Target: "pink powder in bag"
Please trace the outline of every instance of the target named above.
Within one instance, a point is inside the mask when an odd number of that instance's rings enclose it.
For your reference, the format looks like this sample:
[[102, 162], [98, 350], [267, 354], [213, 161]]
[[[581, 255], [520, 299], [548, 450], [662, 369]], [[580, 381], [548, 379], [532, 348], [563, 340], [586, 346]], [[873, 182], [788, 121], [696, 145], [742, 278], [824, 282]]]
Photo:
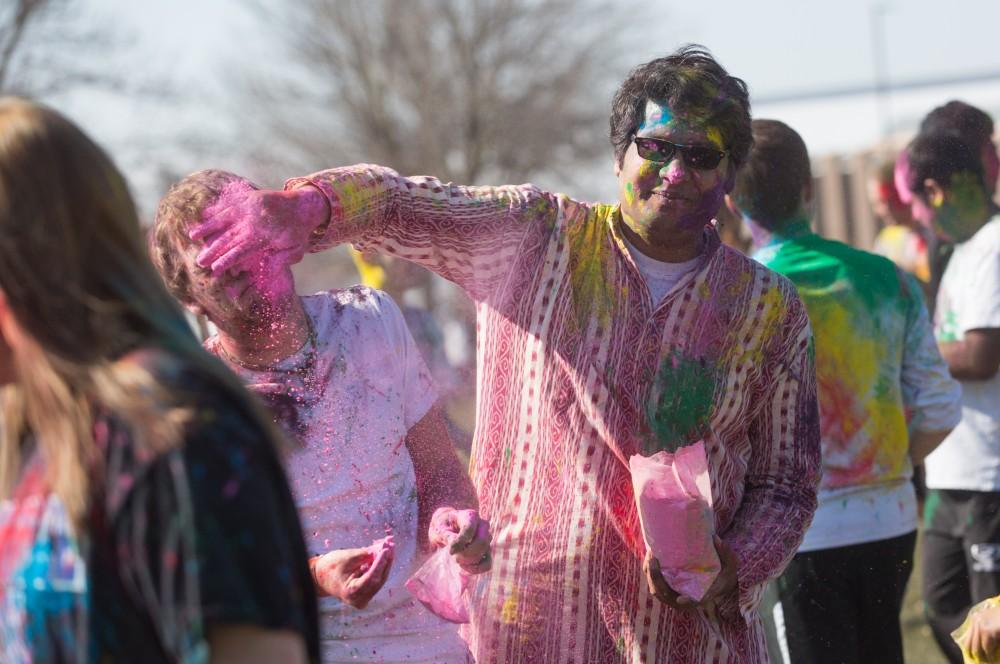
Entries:
[[636, 454], [629, 459], [635, 497], [645, 544], [660, 564], [663, 576], [673, 591], [699, 602], [720, 572], [721, 566], [714, 542], [714, 518], [707, 459], [703, 440], [679, 449], [674, 453], [662, 451], [648, 457]]
[[466, 623], [470, 622], [469, 611], [469, 600], [467, 590], [470, 578], [461, 568], [447, 547], [443, 547], [433, 554], [405, 583], [406, 589], [429, 610], [437, 616], [454, 623]]

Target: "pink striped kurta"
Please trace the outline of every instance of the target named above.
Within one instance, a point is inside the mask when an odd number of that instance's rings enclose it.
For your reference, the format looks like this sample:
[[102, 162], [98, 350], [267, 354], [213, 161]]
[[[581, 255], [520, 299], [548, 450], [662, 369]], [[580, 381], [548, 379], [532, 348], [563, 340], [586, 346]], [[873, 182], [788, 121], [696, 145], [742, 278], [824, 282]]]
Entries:
[[[764, 583], [779, 573], [795, 551], [815, 510], [820, 458], [812, 342], [805, 312], [789, 281], [723, 245], [709, 228], [703, 263], [655, 307], [617, 231], [618, 207], [581, 203], [529, 186], [459, 187], [428, 178], [403, 178], [387, 168], [364, 165], [331, 170], [288, 181], [287, 188], [311, 183], [324, 192], [331, 203], [331, 220], [312, 250], [347, 241], [415, 261], [462, 286], [478, 303], [478, 412], [471, 470], [485, 516], [494, 524], [494, 567], [479, 586], [468, 636], [477, 662], [498, 664], [658, 662], [764, 662], [768, 658], [756, 606]], [[627, 462], [629, 456], [671, 438], [692, 442], [704, 438], [709, 456], [717, 530], [738, 555], [739, 599], [709, 609], [678, 613], [649, 595], [640, 565], [644, 553]]]

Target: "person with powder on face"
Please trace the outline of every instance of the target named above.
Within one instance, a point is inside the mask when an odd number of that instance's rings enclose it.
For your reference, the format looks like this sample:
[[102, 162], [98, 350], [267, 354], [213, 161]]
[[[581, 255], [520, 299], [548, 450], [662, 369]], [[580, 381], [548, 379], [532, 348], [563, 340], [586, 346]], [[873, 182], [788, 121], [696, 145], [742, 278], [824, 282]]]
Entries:
[[[806, 313], [789, 281], [722, 244], [711, 222], [752, 144], [747, 88], [701, 48], [690, 46], [634, 68], [615, 95], [610, 124], [620, 202], [614, 205], [581, 203], [530, 185], [485, 187], [449, 185], [431, 177], [403, 177], [388, 168], [362, 164], [291, 179], [283, 191], [244, 191], [225, 196], [191, 235], [207, 245], [196, 261], [217, 275], [253, 265], [262, 246], [293, 258], [343, 242], [415, 261], [462, 286], [477, 303], [477, 420], [470, 467], [484, 513], [495, 527], [494, 567], [473, 597], [471, 625], [463, 629], [477, 662], [515, 664], [550, 662], [761, 662], [767, 655], [757, 604], [765, 583], [780, 572], [794, 553], [815, 509], [820, 457], [812, 340]], [[700, 603], [669, 588], [642, 540], [628, 463], [630, 455], [704, 440], [707, 452], [721, 572]]]
[[929, 288], [930, 270], [928, 251], [928, 240], [929, 230], [922, 227], [913, 219], [909, 203], [903, 203], [894, 184], [895, 158], [882, 164], [871, 181], [869, 191], [872, 208], [876, 217], [882, 222], [883, 226], [874, 242], [872, 252], [887, 257], [906, 272], [915, 276], [921, 284], [922, 288]]
[[775, 620], [779, 642], [792, 663], [903, 664], [903, 652], [899, 615], [906, 585], [911, 572], [917, 525], [917, 501], [911, 480], [913, 468], [944, 439], [961, 419], [960, 390], [938, 350], [919, 283], [889, 260], [816, 235], [809, 227], [813, 185], [808, 151], [798, 132], [778, 120], [753, 120], [754, 145], [727, 204], [746, 221], [755, 243], [754, 258], [792, 280], [805, 304], [816, 339], [816, 363], [824, 471], [816, 514], [799, 550], [776, 584], [781, 620]]
[[[928, 113], [922, 121], [919, 130], [920, 134], [954, 133], [979, 157], [983, 180], [991, 205], [997, 210], [993, 200], [1000, 175], [1000, 156], [993, 140], [994, 124], [992, 117], [983, 110], [958, 100], [952, 100]], [[928, 252], [930, 310], [933, 315], [936, 304], [936, 294], [953, 249], [953, 243], [937, 234], [933, 228], [924, 228], [930, 241]], [[908, 206], [913, 204], [913, 194], [909, 187], [910, 172], [905, 149], [897, 159], [894, 172], [895, 187], [901, 202]]]
[[[153, 260], [173, 295], [193, 312], [207, 316], [219, 331], [204, 343], [270, 405], [276, 419], [298, 445], [285, 459], [306, 534], [316, 586], [320, 593], [322, 661], [416, 662], [448, 664], [468, 661], [468, 650], [454, 626], [429, 612], [404, 588], [404, 582], [419, 566], [425, 550], [448, 547], [466, 575], [482, 573], [491, 567], [489, 523], [477, 516], [475, 492], [456, 455], [429, 374], [393, 300], [380, 291], [361, 286], [303, 297], [296, 294], [287, 254], [262, 252], [245, 273], [214, 275], [194, 263], [204, 245], [189, 238], [189, 230], [233, 196], [258, 190], [251, 182], [227, 172], [201, 170], [173, 186], [159, 204], [151, 237]], [[309, 214], [299, 208], [291, 214]]]
[[963, 660], [950, 635], [975, 603], [1000, 594], [1000, 373], [1000, 220], [984, 180], [980, 151], [956, 133], [921, 134], [907, 147], [908, 177], [905, 183], [911, 195], [913, 216], [955, 247], [941, 280], [934, 319], [935, 337], [952, 374], [962, 385], [962, 420], [955, 429], [925, 461], [927, 493], [924, 512], [923, 563], [923, 592], [927, 617], [936, 640], [951, 663]]
[[316, 604], [299, 519], [278, 455], [282, 437], [230, 372], [201, 348], [149, 261], [136, 211], [124, 179], [104, 152], [61, 114], [29, 101], [4, 97], [0, 102], [0, 419], [0, 659], [4, 663], [188, 662], [256, 663], [320, 661]]

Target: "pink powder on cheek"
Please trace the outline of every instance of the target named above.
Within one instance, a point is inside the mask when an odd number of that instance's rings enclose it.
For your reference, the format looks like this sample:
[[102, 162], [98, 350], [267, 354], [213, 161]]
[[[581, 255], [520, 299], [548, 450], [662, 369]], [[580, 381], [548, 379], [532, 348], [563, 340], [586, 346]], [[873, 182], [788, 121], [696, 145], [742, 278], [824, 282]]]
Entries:
[[694, 180], [696, 190], [700, 196], [698, 203], [691, 211], [684, 214], [678, 222], [678, 227], [684, 229], [699, 228], [709, 223], [724, 202], [726, 191], [725, 182], [721, 180], [716, 181], [713, 187], [706, 189], [701, 188], [703, 184], [696, 174]]

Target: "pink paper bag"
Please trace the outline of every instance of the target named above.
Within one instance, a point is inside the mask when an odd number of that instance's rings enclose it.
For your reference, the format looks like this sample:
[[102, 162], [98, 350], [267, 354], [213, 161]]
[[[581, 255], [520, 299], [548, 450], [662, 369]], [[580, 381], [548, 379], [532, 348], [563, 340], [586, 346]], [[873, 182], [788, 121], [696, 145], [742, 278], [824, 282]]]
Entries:
[[663, 576], [673, 590], [700, 602], [722, 568], [714, 543], [714, 519], [707, 459], [703, 440], [679, 449], [674, 453], [662, 451], [648, 457], [636, 454], [629, 459], [635, 497], [645, 544], [660, 564]]
[[435, 615], [454, 623], [466, 623], [470, 622], [469, 611], [469, 599], [467, 591], [470, 578], [461, 568], [447, 547], [443, 547], [433, 554], [404, 584], [408, 591]]

